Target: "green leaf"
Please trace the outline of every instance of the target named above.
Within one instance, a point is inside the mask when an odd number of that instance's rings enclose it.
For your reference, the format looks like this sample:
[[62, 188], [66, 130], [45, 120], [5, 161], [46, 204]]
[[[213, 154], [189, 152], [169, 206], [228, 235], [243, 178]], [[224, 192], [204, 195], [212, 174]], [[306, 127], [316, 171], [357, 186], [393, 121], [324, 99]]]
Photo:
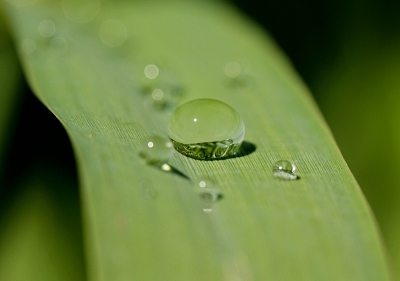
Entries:
[[[71, 137], [79, 167], [85, 223], [89, 276], [96, 280], [391, 280], [387, 258], [372, 214], [358, 186], [342, 157], [329, 130], [305, 87], [268, 36], [224, 4], [210, 2], [141, 1], [137, 2], [104, 3], [94, 19], [85, 23], [74, 22], [77, 18], [62, 9], [62, 5], [40, 2], [24, 7], [5, 6], [18, 43], [35, 41], [36, 49], [29, 53], [20, 52], [26, 75], [35, 93], [60, 120]], [[145, 91], [166, 85], [182, 88], [184, 96], [169, 105], [178, 105], [197, 98], [213, 98], [226, 102], [238, 111], [246, 125], [246, 141], [256, 147], [255, 151], [248, 151], [238, 157], [217, 161], [204, 161], [187, 158], [175, 152], [169, 164], [191, 179], [192, 183], [177, 173], [165, 172], [155, 167], [146, 166], [138, 156], [141, 140], [152, 134], [166, 136], [169, 112], [153, 104]], [[210, 177], [224, 196], [209, 214], [203, 212], [204, 203], [192, 187], [195, 178]], [[281, 159], [291, 160], [298, 168], [300, 180], [284, 181], [272, 177], [272, 164]], [[225, 76], [224, 69], [227, 63], [246, 59], [251, 65], [251, 71], [233, 80]], [[145, 78], [143, 71], [148, 64], [160, 65], [160, 85]], [[46, 39], [39, 34], [38, 27], [43, 20], [53, 20], [57, 33]], [[144, 192], [143, 185], [155, 195], [149, 198]]]

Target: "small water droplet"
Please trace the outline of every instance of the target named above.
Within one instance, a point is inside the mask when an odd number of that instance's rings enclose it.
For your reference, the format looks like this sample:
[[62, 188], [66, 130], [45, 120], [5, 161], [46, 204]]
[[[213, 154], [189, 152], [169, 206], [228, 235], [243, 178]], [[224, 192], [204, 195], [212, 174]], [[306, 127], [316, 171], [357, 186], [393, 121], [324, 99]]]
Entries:
[[209, 179], [203, 179], [197, 180], [194, 181], [194, 186], [196, 191], [199, 195], [203, 202], [203, 212], [208, 213], [212, 212], [213, 208], [212, 207], [215, 202], [219, 201], [223, 197], [222, 195], [218, 190], [213, 182]]
[[273, 169], [273, 175], [274, 177], [286, 180], [294, 180], [298, 179], [297, 173], [295, 165], [290, 162], [286, 160], [279, 160], [274, 164]]
[[225, 72], [228, 77], [233, 78], [237, 77], [241, 74], [242, 70], [240, 64], [236, 62], [229, 62], [225, 67]]
[[100, 0], [62, 0], [62, 7], [65, 15], [70, 19], [78, 23], [84, 23], [93, 20], [98, 13], [100, 9]]
[[35, 41], [31, 39], [26, 39], [22, 41], [21, 46], [22, 49], [25, 53], [29, 54], [33, 53], [36, 49], [37, 46]]
[[140, 145], [139, 152], [139, 156], [146, 161], [147, 164], [152, 165], [160, 166], [164, 170], [168, 169], [164, 165], [169, 165], [167, 164], [172, 154], [173, 150], [172, 145], [170, 141], [162, 137], [158, 136], [151, 136], [142, 141]]
[[162, 99], [164, 95], [163, 91], [160, 89], [154, 89], [152, 93], [152, 97], [153, 99], [158, 101]]
[[230, 80], [230, 85], [242, 91], [246, 91], [250, 89], [252, 85], [252, 80], [249, 74], [250, 74], [251, 68], [251, 63], [246, 59], [240, 59], [240, 60], [227, 63], [224, 69], [226, 75]]
[[50, 37], [54, 35], [56, 31], [56, 27], [53, 21], [49, 20], [43, 20], [43, 21], [39, 23], [38, 28], [39, 34], [44, 37]]
[[211, 99], [198, 99], [189, 102], [183, 105], [176, 110], [169, 123], [168, 134], [172, 142], [175, 149], [179, 152], [187, 156], [198, 159], [205, 159], [227, 157], [236, 153], [239, 149], [243, 141], [245, 133], [245, 126], [239, 114], [231, 107], [223, 102]]
[[101, 39], [104, 44], [110, 47], [115, 47], [119, 46], [126, 40], [127, 36], [127, 30], [125, 25], [119, 20], [107, 20], [102, 24], [100, 28], [99, 33]]
[[145, 76], [149, 79], [154, 79], [158, 76], [159, 72], [159, 70], [157, 66], [152, 64], [150, 64], [145, 67], [144, 72]]

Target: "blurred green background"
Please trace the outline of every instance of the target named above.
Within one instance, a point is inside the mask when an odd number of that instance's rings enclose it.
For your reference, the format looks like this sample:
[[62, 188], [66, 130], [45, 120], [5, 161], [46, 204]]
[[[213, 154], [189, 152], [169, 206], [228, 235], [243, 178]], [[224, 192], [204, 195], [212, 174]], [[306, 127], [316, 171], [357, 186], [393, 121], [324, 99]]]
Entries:
[[[303, 1], [285, 0], [280, 1], [232, 0], [232, 4], [268, 30], [290, 59], [311, 90], [332, 131], [344, 157], [367, 198], [375, 214], [395, 267], [400, 269], [400, 226], [398, 219], [400, 212], [400, 183], [397, 174], [400, 163], [400, 150], [397, 145], [400, 141], [400, 2], [392, 0], [334, 1], [323, 1], [307, 0]], [[83, 255], [79, 209], [79, 197], [76, 170], [72, 149], [64, 129], [52, 115], [32, 94], [16, 68], [1, 67], [0, 85], [5, 85], [13, 77], [20, 80], [19, 89], [9, 90], [19, 94], [10, 97], [8, 113], [0, 104], [0, 126], [0, 178], [0, 280], [8, 280], [9, 270], [2, 270], [14, 260], [29, 263], [33, 260], [38, 264], [27, 267], [28, 272], [40, 279], [40, 264], [52, 263], [56, 266], [64, 264], [58, 273], [50, 274], [50, 280], [78, 280], [84, 278]], [[2, 27], [0, 45], [2, 50], [10, 50], [9, 41]], [[67, 251], [65, 258], [71, 261], [67, 264], [56, 258], [56, 251]], [[47, 204], [28, 203], [25, 194]], [[19, 251], [22, 241], [30, 241], [31, 245], [27, 246], [28, 251]], [[10, 244], [10, 233], [18, 233], [13, 239]], [[44, 231], [45, 227], [55, 230], [49, 233]], [[60, 219], [55, 220], [56, 214], [63, 214]], [[41, 211], [49, 216], [41, 216]], [[13, 63], [12, 59], [4, 65]]]

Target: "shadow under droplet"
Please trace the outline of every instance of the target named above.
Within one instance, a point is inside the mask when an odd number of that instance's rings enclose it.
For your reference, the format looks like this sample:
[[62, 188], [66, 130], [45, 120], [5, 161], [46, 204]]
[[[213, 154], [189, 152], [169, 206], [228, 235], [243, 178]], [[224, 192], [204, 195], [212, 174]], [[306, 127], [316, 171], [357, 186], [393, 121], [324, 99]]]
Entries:
[[230, 156], [218, 158], [201, 159], [197, 159], [195, 160], [204, 161], [219, 161], [223, 160], [236, 158], [248, 156], [256, 151], [256, 147], [255, 144], [252, 143], [244, 140], [239, 150], [236, 154]]
[[166, 172], [173, 173], [186, 179], [190, 181], [190, 178], [186, 175], [180, 171], [169, 164], [165, 163], [163, 164], [158, 166], [162, 171]]
[[232, 158], [243, 157], [251, 154], [255, 152], [256, 151], [256, 147], [253, 143], [245, 141], [243, 141], [242, 145], [239, 150], [236, 154], [226, 158]]

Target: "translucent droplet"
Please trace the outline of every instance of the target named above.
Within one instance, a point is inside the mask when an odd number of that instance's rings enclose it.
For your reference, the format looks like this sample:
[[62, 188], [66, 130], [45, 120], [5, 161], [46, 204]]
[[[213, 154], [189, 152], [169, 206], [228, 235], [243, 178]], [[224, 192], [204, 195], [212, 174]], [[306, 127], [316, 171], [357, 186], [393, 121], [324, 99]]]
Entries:
[[240, 59], [240, 60], [227, 63], [224, 69], [226, 75], [229, 79], [230, 86], [234, 87], [242, 91], [246, 91], [250, 89], [252, 86], [252, 80], [249, 74], [250, 74], [251, 70], [251, 63], [246, 59]]
[[155, 65], [150, 64], [145, 67], [144, 72], [145, 76], [149, 79], [153, 79], [157, 77], [159, 72], [159, 70], [157, 66]]
[[25, 53], [29, 54], [33, 53], [36, 49], [37, 46], [35, 41], [31, 39], [26, 39], [22, 41], [21, 46], [22, 49]]
[[62, 0], [62, 7], [65, 14], [68, 18], [74, 21], [79, 23], [83, 23], [91, 21], [96, 16], [100, 9], [100, 0]]
[[56, 27], [53, 21], [49, 20], [43, 20], [38, 26], [38, 30], [41, 36], [42, 35], [44, 37], [50, 37], [54, 35], [56, 31]]
[[277, 178], [288, 180], [294, 180], [298, 179], [298, 178], [295, 165], [288, 161], [284, 160], [280, 160], [275, 163], [273, 167], [273, 176]]
[[145, 160], [147, 164], [152, 165], [158, 165], [165, 171], [169, 171], [165, 164], [170, 168], [168, 164], [166, 164], [169, 160], [173, 152], [172, 143], [168, 140], [164, 138], [157, 136], [151, 136], [142, 141], [140, 145], [139, 152], [139, 156]]
[[119, 46], [126, 40], [127, 36], [127, 32], [126, 27], [121, 21], [117, 20], [107, 20], [101, 25], [99, 33], [101, 39], [104, 44], [110, 47], [114, 47]]
[[199, 195], [203, 202], [203, 210], [205, 213], [209, 213], [213, 211], [212, 207], [215, 202], [219, 201], [223, 197], [222, 195], [215, 186], [215, 185], [211, 180], [207, 179], [202, 179], [194, 181], [196, 191]]
[[233, 78], [238, 77], [241, 73], [241, 67], [239, 63], [235, 62], [229, 62], [225, 67], [225, 72], [227, 76]]
[[163, 98], [164, 94], [162, 90], [160, 89], [154, 89], [152, 93], [152, 98], [155, 100], [161, 100]]
[[169, 123], [168, 134], [172, 142], [175, 149], [179, 152], [187, 156], [198, 159], [205, 159], [227, 157], [236, 153], [239, 149], [243, 141], [245, 133], [245, 127], [241, 118], [233, 108], [223, 102], [211, 99], [198, 99], [189, 102], [183, 105], [176, 110]]

